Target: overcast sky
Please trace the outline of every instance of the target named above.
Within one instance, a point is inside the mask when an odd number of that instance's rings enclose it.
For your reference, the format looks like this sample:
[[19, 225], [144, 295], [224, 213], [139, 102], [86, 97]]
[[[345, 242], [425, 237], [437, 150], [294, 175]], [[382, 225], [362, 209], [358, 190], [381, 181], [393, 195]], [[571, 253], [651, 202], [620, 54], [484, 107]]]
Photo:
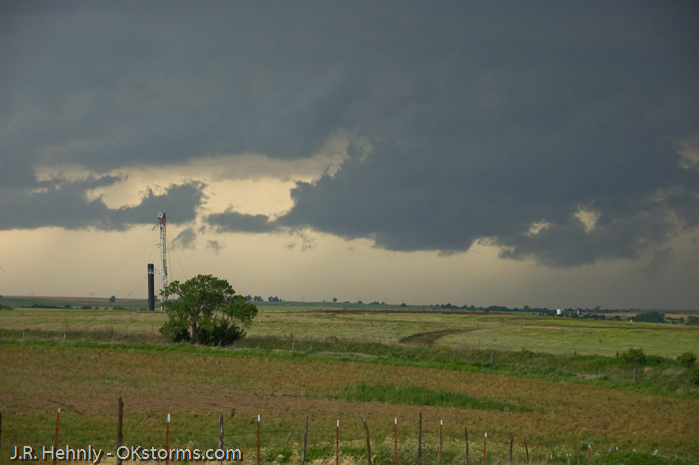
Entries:
[[294, 299], [523, 306], [697, 309], [699, 304], [699, 7], [695, 1], [368, 2], [150, 1], [1, 1], [0, 15], [0, 295], [145, 296], [145, 264], [157, 260], [156, 213], [167, 212], [172, 280], [206, 272], [228, 279], [239, 293]]

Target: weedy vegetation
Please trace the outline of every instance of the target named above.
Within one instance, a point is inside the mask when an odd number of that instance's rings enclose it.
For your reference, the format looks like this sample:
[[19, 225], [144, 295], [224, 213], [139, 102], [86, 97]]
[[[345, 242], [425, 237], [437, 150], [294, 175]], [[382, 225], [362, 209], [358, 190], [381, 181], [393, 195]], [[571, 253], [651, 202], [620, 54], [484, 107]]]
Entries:
[[[62, 408], [60, 444], [116, 449], [116, 406], [119, 395], [124, 401], [124, 444], [165, 447], [165, 415], [172, 414], [171, 443], [172, 447], [218, 447], [219, 414], [224, 416], [226, 445], [242, 449], [245, 463], [256, 463], [257, 415], [261, 414], [262, 463], [300, 463], [305, 417], [309, 417], [307, 463], [334, 463], [336, 423], [340, 419], [340, 455], [344, 465], [365, 463], [366, 443], [360, 413], [365, 414], [371, 433], [373, 464], [394, 463], [394, 418], [398, 418], [399, 464], [416, 463], [419, 414], [423, 419], [423, 464], [439, 464], [439, 420], [443, 420], [443, 461], [450, 464], [464, 463], [465, 431], [468, 427], [471, 463], [482, 463], [483, 435], [488, 432], [488, 463], [509, 463], [510, 436], [514, 436], [513, 463], [526, 463], [525, 436], [532, 463], [587, 463], [590, 451], [593, 463], [687, 464], [699, 461], [699, 446], [694, 436], [699, 426], [699, 377], [696, 358], [699, 326], [556, 318], [525, 314], [484, 314], [464, 312], [372, 311], [278, 304], [259, 306], [259, 312], [246, 337], [229, 346], [212, 347], [169, 342], [157, 331], [167, 319], [162, 312], [70, 308], [21, 308], [0, 312], [0, 407], [4, 406], [0, 457], [8, 457], [11, 445], [53, 445], [57, 408]], [[576, 346], [560, 350], [569, 334], [576, 334]]]

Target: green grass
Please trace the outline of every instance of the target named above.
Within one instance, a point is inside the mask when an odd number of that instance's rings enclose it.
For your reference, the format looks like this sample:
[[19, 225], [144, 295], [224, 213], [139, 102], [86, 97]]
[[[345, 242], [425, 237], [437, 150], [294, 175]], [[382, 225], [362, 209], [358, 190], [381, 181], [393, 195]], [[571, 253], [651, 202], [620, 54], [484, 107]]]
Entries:
[[470, 372], [496, 373], [502, 375], [594, 384], [615, 388], [661, 395], [699, 397], [694, 373], [699, 367], [689, 369], [676, 360], [658, 356], [648, 356], [645, 364], [638, 367], [638, 382], [634, 384], [633, 367], [619, 358], [596, 355], [585, 355], [537, 353], [528, 350], [510, 351], [498, 351], [494, 353], [494, 362], [491, 366], [491, 351], [444, 347], [414, 347], [373, 342], [349, 341], [312, 341], [304, 340], [294, 342], [295, 351], [291, 352], [291, 340], [267, 337], [263, 338], [249, 337], [238, 342], [235, 347], [268, 351], [276, 357], [287, 353], [296, 357], [308, 357], [312, 344], [315, 357], [333, 357], [378, 365], [411, 366]]
[[[189, 344], [153, 343], [136, 340], [123, 339], [117, 335], [110, 341], [93, 341], [69, 338], [65, 340], [59, 337], [52, 340], [28, 339], [21, 343], [45, 347], [63, 344], [95, 350], [110, 350], [190, 354], [198, 356], [241, 357], [294, 361], [305, 361], [320, 360], [331, 362], [352, 362], [381, 366], [403, 366], [471, 373], [482, 373], [583, 384], [591, 384], [613, 389], [664, 396], [699, 399], [697, 380], [698, 366], [688, 368], [678, 361], [650, 355], [644, 365], [638, 368], [638, 380], [635, 384], [632, 371], [634, 367], [624, 362], [623, 358], [596, 356], [539, 354], [528, 351], [496, 352], [495, 363], [490, 365], [491, 353], [487, 351], [454, 350], [449, 348], [405, 347], [375, 343], [350, 342], [346, 344], [313, 343], [308, 341], [294, 343], [296, 350], [291, 351], [291, 342], [272, 338], [257, 339], [246, 338], [238, 342], [234, 350], [193, 346]], [[19, 344], [20, 338], [0, 340], [0, 345]], [[7, 337], [8, 331], [0, 331], [0, 338]], [[311, 343], [315, 351], [310, 353]]]
[[[630, 451], [624, 451], [620, 452], [612, 452], [602, 455], [596, 463], [603, 465], [689, 465], [695, 462], [686, 458], [676, 456], [674, 457], [668, 457], [660, 456], [649, 453]], [[584, 454], [580, 454], [583, 462], [586, 458]]]
[[92, 309], [112, 309], [115, 307], [120, 307], [131, 310], [140, 309], [147, 309], [147, 300], [143, 299], [118, 299], [114, 302], [110, 302], [104, 298], [74, 297], [70, 298], [62, 297], [42, 297], [20, 296], [4, 296], [0, 298], [0, 304], [11, 307], [22, 308], [42, 308], [63, 309], [67, 305], [75, 309], [79, 309], [84, 306], [92, 307]]
[[[0, 363], [3, 367], [0, 401], [8, 404], [3, 424], [3, 447], [23, 440], [35, 444], [51, 443], [56, 406], [63, 407], [61, 442], [78, 445], [97, 441], [104, 447], [113, 447], [116, 396], [124, 395], [126, 418], [125, 439], [131, 444], [163, 445], [165, 414], [173, 413], [172, 445], [210, 447], [216, 443], [219, 412], [224, 413], [228, 443], [242, 448], [249, 462], [254, 459], [256, 414], [262, 413], [263, 457], [298, 462], [304, 414], [311, 416], [310, 447], [325, 451], [334, 438], [334, 419], [342, 420], [341, 454], [361, 458], [364, 448], [359, 412], [365, 413], [371, 428], [374, 454], [390, 460], [393, 416], [400, 418], [402, 457], [414, 456], [417, 412], [425, 413], [424, 435], [426, 463], [433, 463], [438, 419], [445, 419], [445, 457], [460, 457], [464, 424], [472, 430], [472, 447], [477, 447], [483, 431], [488, 431], [492, 457], [505, 457], [510, 433], [518, 437], [517, 457], [523, 457], [521, 438], [527, 434], [533, 456], [554, 448], [557, 452], [555, 463], [565, 463], [565, 453], [574, 455], [577, 446], [591, 442], [600, 454], [616, 441], [623, 449], [660, 447], [662, 460], [684, 439], [683, 454], [699, 454], [687, 441], [692, 429], [687, 427], [696, 400], [654, 397], [642, 392], [617, 393], [608, 387], [553, 381], [541, 381], [483, 372], [464, 372], [432, 366], [403, 366], [395, 360], [380, 357], [345, 360], [343, 355], [259, 349], [228, 350], [179, 344], [62, 342], [36, 341], [0, 341]], [[354, 390], [345, 386], [350, 380], [380, 377], [384, 382], [367, 383]], [[598, 418], [617, 424], [604, 435], [596, 432]], [[657, 420], [667, 415], [680, 429], [676, 435]], [[628, 424], [635, 422], [647, 430], [637, 430]], [[233, 419], [229, 413], [232, 406], [239, 411]], [[649, 434], [658, 445], [649, 445]]]
[[[392, 422], [394, 415], [401, 418], [401, 456], [415, 458], [415, 421], [418, 411], [425, 412], [425, 463], [436, 463], [435, 422], [445, 417], [445, 464], [461, 461], [463, 426], [473, 427], [472, 448], [482, 447], [482, 431], [488, 431], [494, 460], [506, 457], [510, 433], [517, 437], [515, 460], [523, 461], [522, 435], [528, 435], [533, 459], [546, 463], [553, 448], [555, 464], [586, 463], [586, 444], [592, 442], [596, 463], [695, 464], [699, 451], [691, 442], [691, 418], [699, 397], [693, 375], [699, 368], [684, 366], [674, 358], [699, 346], [699, 327], [546, 317], [522, 313], [486, 314], [459, 311], [423, 313], [421, 308], [380, 311], [370, 305], [281, 303], [260, 304], [260, 313], [247, 337], [229, 349], [166, 343], [157, 332], [166, 315], [157, 311], [18, 308], [0, 311], [0, 363], [3, 369], [0, 387], [0, 406], [7, 404], [3, 421], [3, 455], [8, 444], [26, 440], [38, 445], [52, 442], [56, 406], [64, 407], [62, 440], [77, 444], [93, 441], [114, 446], [115, 398], [123, 393], [128, 414], [125, 432], [129, 442], [162, 443], [165, 413], [173, 412], [173, 442], [180, 445], [215, 446], [219, 412], [226, 412], [227, 439], [245, 448], [246, 464], [254, 461], [256, 414], [263, 411], [263, 456], [268, 462], [299, 463], [304, 415], [311, 415], [308, 460], [334, 456], [334, 420], [342, 420], [341, 454], [361, 464], [365, 448], [358, 412], [366, 413], [371, 427], [375, 463], [392, 463]], [[647, 358], [638, 368], [638, 384], [633, 384], [632, 365], [615, 356], [631, 347], [642, 348]], [[402, 344], [400, 339], [422, 333], [436, 333], [413, 339], [424, 343]], [[623, 448], [619, 454], [607, 450], [615, 443]], [[239, 409], [234, 419], [227, 413], [233, 407]]]
[[408, 386], [377, 385], [362, 383], [348, 386], [335, 398], [342, 398], [346, 400], [364, 402], [375, 402], [424, 406], [449, 407], [467, 409], [490, 410], [522, 412], [531, 412], [530, 408], [520, 406], [505, 402], [494, 401], [475, 397], [465, 394], [431, 390]]
[[[612, 388], [668, 396], [699, 397], [696, 383], [699, 367], [688, 367], [676, 360], [648, 354], [644, 363], [637, 366], [637, 383], [634, 383], [633, 372], [634, 366], [615, 356], [585, 355], [538, 353], [527, 350], [495, 351], [447, 347], [409, 346], [393, 343], [389, 344], [335, 339], [318, 341], [268, 337], [247, 337], [236, 342], [232, 355], [249, 356], [287, 360], [323, 359], [337, 361], [356, 361], [375, 365], [408, 366], [466, 372], [478, 372], [579, 383], [595, 384]], [[108, 347], [116, 343], [116, 348], [172, 352], [211, 353], [211, 348], [200, 348], [187, 344], [169, 344], [156, 333], [117, 332], [108, 330], [78, 331], [0, 330], [0, 339], [31, 341], [41, 345], [43, 341], [74, 343], [81, 347], [85, 342], [90, 347]], [[230, 351], [213, 351], [222, 355]], [[93, 346], [88, 343], [102, 343]], [[491, 366], [491, 352], [494, 362]]]
[[[613, 356], [632, 347], [641, 347], [648, 354], [674, 358], [687, 351], [696, 351], [699, 344], [699, 326], [643, 323], [631, 323], [627, 321], [608, 321], [539, 316], [526, 313], [485, 314], [461, 311], [420, 313], [416, 311], [395, 312], [372, 308], [342, 310], [331, 313], [331, 309], [279, 302], [259, 305], [260, 311], [253, 325], [248, 331], [248, 336], [257, 338], [270, 337], [322, 341], [337, 337], [344, 342], [352, 340], [389, 344], [398, 343], [401, 339], [420, 333], [444, 331], [459, 331], [437, 339], [434, 344], [458, 349], [510, 351], [529, 350], [537, 353], [599, 355]], [[162, 312], [130, 310], [99, 310], [17, 308], [11, 311], [0, 311], [0, 328], [10, 330], [40, 330], [62, 332], [114, 332], [156, 336], [166, 317]]]

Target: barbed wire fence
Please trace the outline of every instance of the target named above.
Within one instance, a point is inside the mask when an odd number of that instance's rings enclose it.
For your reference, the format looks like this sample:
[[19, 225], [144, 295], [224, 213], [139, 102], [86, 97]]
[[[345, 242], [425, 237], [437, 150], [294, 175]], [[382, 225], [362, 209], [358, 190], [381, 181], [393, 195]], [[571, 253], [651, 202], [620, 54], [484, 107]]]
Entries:
[[[224, 414], [210, 414], [210, 429], [193, 429], [184, 422], [177, 422], [174, 416], [150, 414], [125, 422], [124, 403], [120, 396], [117, 401], [117, 421], [112, 431], [104, 427], [103, 419], [89, 418], [79, 412], [57, 410], [54, 414], [39, 418], [35, 415], [7, 418], [3, 425], [3, 410], [0, 410], [0, 464], [25, 459], [55, 463], [87, 454], [81, 450], [101, 450], [118, 465], [139, 462], [139, 452], [148, 449], [148, 459], [158, 462], [179, 462], [192, 460], [191, 451], [212, 451], [199, 459], [213, 463], [238, 462], [262, 464], [279, 463], [299, 463], [303, 465], [320, 460], [325, 464], [345, 465], [350, 464], [385, 465], [394, 464], [441, 465], [570, 463], [571, 456], [562, 451], [536, 450], [526, 436], [518, 437], [508, 434], [471, 431], [466, 425], [454, 425], [445, 432], [445, 421], [424, 423], [421, 412], [416, 420], [405, 421], [395, 417], [390, 423], [372, 424], [371, 419], [360, 414], [362, 436], [357, 427], [343, 428], [339, 419], [334, 422], [309, 422], [308, 416], [295, 428], [281, 427], [272, 420], [267, 425], [261, 413], [242, 424], [225, 429]], [[586, 444], [585, 462], [589, 465], [600, 459], [604, 450], [598, 447], [593, 452], [592, 445]], [[575, 456], [580, 463], [581, 453]], [[134, 447], [138, 455], [133, 456]]]

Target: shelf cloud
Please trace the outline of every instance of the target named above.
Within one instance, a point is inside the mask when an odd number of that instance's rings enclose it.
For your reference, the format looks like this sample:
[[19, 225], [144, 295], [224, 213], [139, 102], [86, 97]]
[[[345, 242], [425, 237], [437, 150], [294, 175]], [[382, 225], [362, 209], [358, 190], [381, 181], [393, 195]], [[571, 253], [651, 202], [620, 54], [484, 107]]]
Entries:
[[[699, 136], [699, 63], [696, 58], [698, 7], [692, 3], [613, 2], [561, 3], [540, 1], [509, 5], [477, 2], [405, 2], [400, 5], [372, 2], [318, 3], [196, 2], [40, 2], [3, 4], [0, 19], [0, 122], [4, 130], [0, 143], [0, 230], [49, 227], [121, 230], [152, 221], [155, 210], [176, 210], [183, 224], [199, 217], [216, 232], [285, 233], [307, 229], [348, 239], [366, 238], [388, 251], [436, 251], [447, 254], [469, 250], [476, 242], [499, 246], [503, 259], [529, 259], [556, 268], [663, 253], [671, 239], [699, 224], [699, 174], [696, 141]], [[272, 160], [309, 160], [341, 132], [349, 138], [346, 157], [311, 180], [297, 180], [290, 193], [293, 207], [274, 216], [236, 211], [203, 212], [205, 181], [196, 179], [169, 184], [156, 193], [155, 186], [144, 186], [139, 204], [112, 208], [88, 193], [120, 183], [118, 169], [194, 163], [227, 154], [255, 153]], [[37, 178], [37, 168], [58, 165], [81, 167], [93, 175], [77, 179], [49, 180]], [[181, 245], [194, 243], [193, 230], [189, 230]]]

